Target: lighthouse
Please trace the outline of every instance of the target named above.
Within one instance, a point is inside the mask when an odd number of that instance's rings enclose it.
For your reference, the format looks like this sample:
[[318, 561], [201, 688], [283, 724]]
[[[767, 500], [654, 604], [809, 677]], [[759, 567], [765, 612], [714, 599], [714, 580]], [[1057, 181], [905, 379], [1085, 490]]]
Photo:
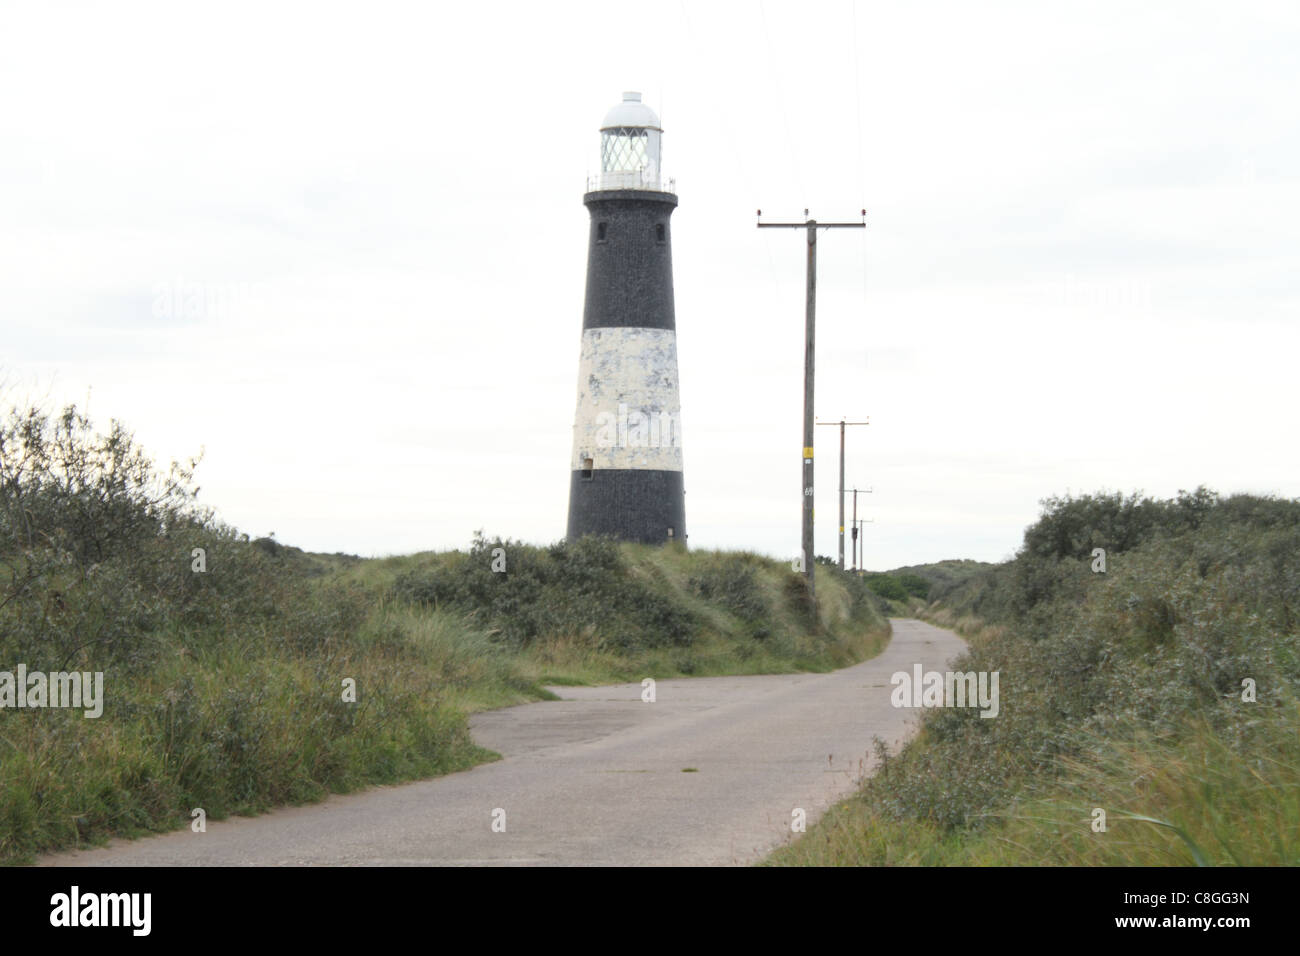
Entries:
[[661, 167], [662, 130], [657, 115], [630, 91], [606, 114], [600, 130], [600, 173], [583, 197], [590, 216], [585, 299], [579, 363], [567, 536], [571, 541], [587, 534], [607, 535], [627, 541], [655, 544], [686, 540], [679, 388], [669, 219], [677, 205], [673, 181], [663, 179]]

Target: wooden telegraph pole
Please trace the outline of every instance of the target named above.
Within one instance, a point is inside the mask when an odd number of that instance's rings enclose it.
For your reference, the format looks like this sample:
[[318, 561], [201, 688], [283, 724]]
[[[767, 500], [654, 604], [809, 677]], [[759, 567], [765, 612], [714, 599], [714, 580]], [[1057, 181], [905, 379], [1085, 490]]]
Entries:
[[[838, 547], [838, 564], [841, 571], [845, 570], [845, 450], [845, 431], [846, 425], [868, 425], [870, 421], [854, 422], [847, 422], [842, 419], [837, 423], [831, 422], [817, 422], [816, 425], [833, 425], [838, 424], [840, 432], [839, 487], [839, 524]], [[855, 517], [856, 515], [856, 495], [855, 497]]]
[[862, 489], [852, 488], [853, 498], [852, 536], [853, 554], [853, 559], [854, 569], [860, 571], [859, 554], [858, 548], [859, 540], [859, 522], [857, 516], [857, 495], [860, 493], [872, 493], [872, 489]]
[[[821, 223], [809, 218], [805, 208], [805, 221], [800, 223], [757, 223], [758, 228], [798, 228], [806, 230], [807, 239], [805, 341], [804, 419], [802, 456], [803, 460], [802, 509], [802, 557], [809, 587], [815, 596], [815, 580], [814, 576], [815, 556], [813, 532], [814, 522], [814, 406], [816, 255], [817, 230], [833, 228], [865, 228], [865, 208], [860, 222], [843, 222]], [[841, 536], [841, 567], [842, 563], [842, 540]], [[757, 214], [761, 221], [761, 208]]]
[[860, 557], [859, 572], [866, 571], [861, 565], [865, 562], [865, 537], [863, 533], [863, 525], [866, 523], [874, 523], [874, 519], [858, 519], [856, 522], [856, 529], [859, 539]]

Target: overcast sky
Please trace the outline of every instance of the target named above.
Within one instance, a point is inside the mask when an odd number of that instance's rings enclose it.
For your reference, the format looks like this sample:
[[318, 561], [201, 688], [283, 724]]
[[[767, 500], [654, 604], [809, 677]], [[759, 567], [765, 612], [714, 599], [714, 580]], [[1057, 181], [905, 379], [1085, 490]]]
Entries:
[[[4, 3], [0, 17], [0, 372], [11, 396], [85, 403], [97, 421], [120, 417], [161, 462], [204, 450], [200, 496], [234, 526], [312, 550], [381, 554], [466, 546], [474, 530], [544, 544], [564, 535], [586, 260], [585, 177], [597, 169], [599, 121], [625, 90], [638, 90], [663, 119], [665, 172], [678, 180], [673, 236], [687, 518], [691, 547], [748, 548], [787, 558], [799, 545], [804, 249], [800, 232], [755, 229], [755, 217], [850, 219], [865, 206], [869, 228], [822, 233], [819, 250], [817, 417], [872, 419], [849, 433], [848, 484], [875, 489], [858, 500], [872, 569], [953, 557], [999, 560], [1013, 553], [1044, 495], [1114, 489], [1165, 495], [1196, 486], [1300, 496], [1297, 431], [1300, 282], [1300, 16], [1294, 3], [686, 3], [656, 4]], [[817, 551], [836, 553], [837, 432], [818, 429]]]

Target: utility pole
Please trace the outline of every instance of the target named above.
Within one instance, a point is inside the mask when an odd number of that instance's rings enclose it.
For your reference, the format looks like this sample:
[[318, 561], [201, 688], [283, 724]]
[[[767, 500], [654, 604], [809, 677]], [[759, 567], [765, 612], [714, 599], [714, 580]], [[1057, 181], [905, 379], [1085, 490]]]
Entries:
[[[862, 526], [866, 523], [874, 523], [874, 519], [858, 519], [856, 523], [855, 531], [858, 531], [861, 539], [861, 559], [863, 564], [865, 561], [865, 536], [861, 532]], [[865, 571], [859, 563], [859, 571]]]
[[[814, 469], [813, 465], [815, 334], [816, 258], [817, 228], [865, 228], [865, 209], [861, 210], [862, 222], [819, 223], [809, 217], [805, 208], [805, 221], [801, 223], [757, 223], [757, 228], [802, 228], [807, 232], [804, 402], [802, 512], [802, 555], [809, 588], [815, 599], [815, 555], [813, 531], [814, 521]], [[761, 208], [756, 214], [761, 221]]]
[[838, 423], [830, 422], [817, 422], [816, 425], [831, 425], [838, 424], [840, 432], [839, 487], [839, 524], [838, 547], [838, 564], [841, 571], [845, 570], [845, 487], [844, 483], [845, 471], [845, 431], [846, 425], [867, 425], [870, 421], [856, 422], [847, 422], [842, 418]]
[[857, 495], [860, 493], [872, 493], [872, 489], [862, 489], [852, 488], [853, 498], [852, 537], [854, 570], [861, 570], [858, 555], [859, 523], [857, 516]]

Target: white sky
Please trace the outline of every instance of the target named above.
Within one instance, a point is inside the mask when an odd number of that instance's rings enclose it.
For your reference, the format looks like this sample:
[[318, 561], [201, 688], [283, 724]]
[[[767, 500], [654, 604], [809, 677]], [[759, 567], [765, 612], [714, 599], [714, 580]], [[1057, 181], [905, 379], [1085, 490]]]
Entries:
[[[542, 544], [564, 535], [588, 233], [583, 181], [596, 167], [599, 121], [625, 90], [640, 90], [665, 124], [664, 164], [681, 198], [672, 224], [690, 545], [794, 554], [799, 538], [804, 256], [800, 232], [754, 229], [756, 208], [769, 218], [849, 219], [866, 206], [869, 228], [821, 233], [817, 416], [872, 419], [849, 433], [848, 484], [864, 486], [868, 568], [958, 557], [998, 560], [1011, 554], [1046, 494], [1139, 488], [1161, 496], [1198, 485], [1300, 496], [1300, 445], [1296, 441], [1300, 223], [1300, 14], [1294, 4], [1088, 3], [667, 3], [655, 4], [4, 4], [0, 20], [0, 374], [12, 396], [90, 403], [95, 419], [122, 418], [161, 462], [205, 449], [201, 497], [239, 528], [314, 550], [381, 554], [465, 546], [475, 529]], [[837, 433], [818, 429], [818, 553], [836, 553]], [[212, 299], [196, 316], [183, 308], [193, 282]], [[180, 291], [180, 315], [159, 309], [161, 291]]]

